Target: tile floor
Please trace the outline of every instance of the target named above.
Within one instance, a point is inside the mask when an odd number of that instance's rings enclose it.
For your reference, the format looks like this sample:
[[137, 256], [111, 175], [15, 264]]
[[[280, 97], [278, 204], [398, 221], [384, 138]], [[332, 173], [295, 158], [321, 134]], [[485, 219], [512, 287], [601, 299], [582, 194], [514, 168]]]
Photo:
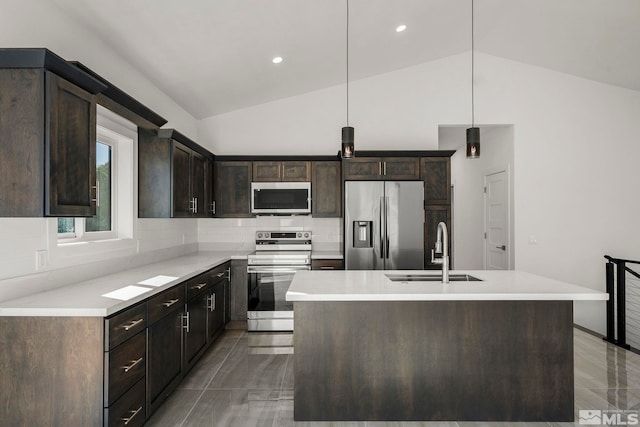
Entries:
[[[303, 426], [307, 427], [340, 427], [363, 426], [367, 427], [470, 426], [570, 426], [575, 423], [503, 423], [447, 422], [293, 422], [293, 358], [291, 346], [291, 335], [250, 333], [240, 330], [227, 330], [223, 336], [214, 344], [182, 382], [179, 387], [152, 418], [148, 421], [147, 426], [222, 427], [230, 426], [245, 427], [259, 426], [272, 427]], [[576, 425], [580, 425], [578, 421], [578, 410], [640, 410], [640, 355], [621, 349], [578, 329], [574, 329], [575, 365], [575, 389]]]

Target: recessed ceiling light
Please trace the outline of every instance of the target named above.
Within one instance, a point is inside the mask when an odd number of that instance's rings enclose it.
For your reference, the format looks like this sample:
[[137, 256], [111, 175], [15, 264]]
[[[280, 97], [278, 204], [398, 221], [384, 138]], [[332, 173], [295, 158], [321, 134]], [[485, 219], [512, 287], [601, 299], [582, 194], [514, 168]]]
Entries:
[[279, 56], [272, 58], [272, 62], [275, 64], [278, 64], [282, 62], [283, 60], [283, 58]]
[[407, 26], [403, 24], [401, 25], [400, 25], [396, 28], [396, 32], [404, 32], [402, 31], [406, 30]]

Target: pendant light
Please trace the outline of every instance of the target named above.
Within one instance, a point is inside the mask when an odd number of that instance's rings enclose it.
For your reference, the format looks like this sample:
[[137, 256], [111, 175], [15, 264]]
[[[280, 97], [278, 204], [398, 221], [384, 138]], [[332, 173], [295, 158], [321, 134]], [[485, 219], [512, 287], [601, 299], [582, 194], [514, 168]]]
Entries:
[[480, 157], [480, 128], [475, 127], [474, 106], [474, 0], [471, 0], [471, 98], [472, 126], [466, 129], [466, 157], [471, 159]]
[[342, 158], [347, 159], [354, 157], [354, 128], [349, 125], [349, 0], [346, 0], [346, 110], [347, 126], [342, 128], [342, 148], [341, 152]]

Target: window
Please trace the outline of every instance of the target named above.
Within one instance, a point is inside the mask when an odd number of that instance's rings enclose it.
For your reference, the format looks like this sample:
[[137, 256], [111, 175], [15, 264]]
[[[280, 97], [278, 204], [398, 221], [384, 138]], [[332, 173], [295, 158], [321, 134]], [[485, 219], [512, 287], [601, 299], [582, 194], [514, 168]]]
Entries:
[[96, 216], [89, 218], [57, 218], [57, 235], [59, 244], [98, 240], [102, 240], [131, 237], [133, 216], [133, 174], [132, 170], [133, 154], [133, 143], [136, 136], [137, 128], [115, 114], [99, 106], [98, 111], [98, 119], [96, 149], [96, 185], [95, 190]]

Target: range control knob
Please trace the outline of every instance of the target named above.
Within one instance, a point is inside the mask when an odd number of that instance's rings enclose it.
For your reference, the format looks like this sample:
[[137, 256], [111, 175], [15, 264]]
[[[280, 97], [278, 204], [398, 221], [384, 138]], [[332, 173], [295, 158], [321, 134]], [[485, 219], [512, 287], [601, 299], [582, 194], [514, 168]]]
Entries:
[[307, 239], [310, 237], [310, 233], [306, 232], [305, 234], [304, 232], [304, 238], [308, 238]]
[[297, 233], [297, 237], [300, 238], [302, 237], [302, 233]]
[[262, 233], [258, 233], [258, 237], [260, 240], [263, 236], [263, 234]]
[[265, 233], [264, 236], [265, 238], [269, 238], [270, 236], [270, 234], [269, 233]]

